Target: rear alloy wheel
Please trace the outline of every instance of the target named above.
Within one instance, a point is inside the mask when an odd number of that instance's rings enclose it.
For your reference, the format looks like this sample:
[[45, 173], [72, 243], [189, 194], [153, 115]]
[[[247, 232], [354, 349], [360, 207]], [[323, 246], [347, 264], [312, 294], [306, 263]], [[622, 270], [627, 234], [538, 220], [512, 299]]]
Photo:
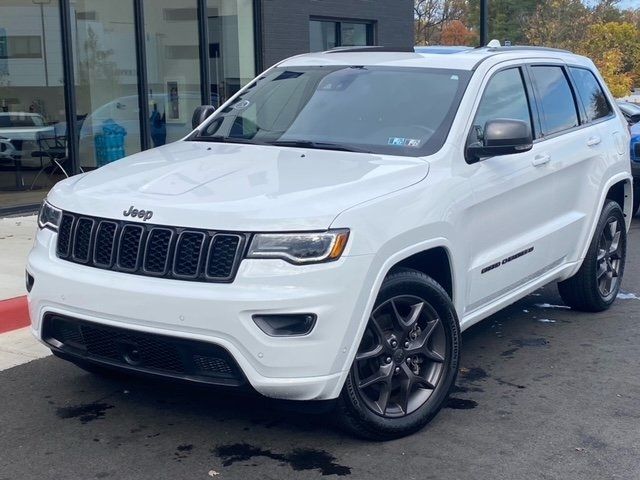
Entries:
[[352, 432], [362, 437], [373, 439], [386, 439], [404, 436], [417, 430], [426, 424], [441, 408], [454, 381], [457, 370], [459, 350], [459, 329], [455, 311], [447, 294], [433, 279], [417, 271], [403, 270], [390, 275], [384, 282], [362, 339], [341, 397], [340, 408], [344, 425]]
[[576, 275], [558, 284], [559, 292], [566, 304], [577, 310], [596, 312], [606, 310], [615, 300], [619, 291], [625, 267], [627, 234], [624, 215], [619, 205], [613, 201], [607, 201], [604, 206], [593, 238], [586, 256], [580, 269]]

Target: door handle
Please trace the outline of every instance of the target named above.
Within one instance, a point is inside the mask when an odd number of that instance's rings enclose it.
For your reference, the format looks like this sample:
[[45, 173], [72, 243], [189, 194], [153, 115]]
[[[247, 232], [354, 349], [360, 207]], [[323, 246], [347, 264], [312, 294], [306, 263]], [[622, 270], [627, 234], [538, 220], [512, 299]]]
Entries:
[[597, 145], [601, 143], [601, 138], [597, 136], [592, 136], [594, 137], [590, 137], [587, 141], [587, 145], [589, 146], [593, 146]]
[[550, 162], [551, 158], [549, 155], [543, 154], [545, 155], [536, 155], [532, 161], [532, 165], [536, 167], [542, 166]]

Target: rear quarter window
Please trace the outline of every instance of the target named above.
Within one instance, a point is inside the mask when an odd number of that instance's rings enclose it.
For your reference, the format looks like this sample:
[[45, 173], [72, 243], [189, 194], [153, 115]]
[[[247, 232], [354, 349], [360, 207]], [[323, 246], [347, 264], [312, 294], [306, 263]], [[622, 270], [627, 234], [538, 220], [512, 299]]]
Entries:
[[573, 78], [578, 94], [586, 112], [587, 120], [592, 121], [607, 117], [613, 112], [610, 104], [601, 86], [592, 72], [588, 69], [575, 67], [570, 67], [569, 69]]

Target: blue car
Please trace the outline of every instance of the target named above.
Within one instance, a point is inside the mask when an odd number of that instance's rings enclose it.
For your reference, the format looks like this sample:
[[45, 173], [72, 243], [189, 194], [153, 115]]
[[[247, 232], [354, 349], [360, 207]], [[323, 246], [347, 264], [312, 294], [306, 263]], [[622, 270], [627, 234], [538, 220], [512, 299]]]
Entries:
[[630, 147], [631, 149], [631, 155], [632, 171], [634, 178], [634, 215], [637, 214], [640, 209], [640, 123], [635, 123], [630, 127], [631, 137]]
[[630, 148], [630, 152], [632, 168], [632, 172], [634, 177], [634, 216], [640, 209], [640, 105], [626, 101], [618, 101], [617, 103], [621, 111], [628, 122], [631, 135]]

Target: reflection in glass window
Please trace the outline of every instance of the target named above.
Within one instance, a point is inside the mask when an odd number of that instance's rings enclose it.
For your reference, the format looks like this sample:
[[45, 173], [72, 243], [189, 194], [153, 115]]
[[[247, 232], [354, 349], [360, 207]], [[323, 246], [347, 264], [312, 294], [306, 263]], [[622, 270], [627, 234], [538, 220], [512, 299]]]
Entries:
[[313, 52], [329, 50], [337, 46], [337, 39], [336, 22], [324, 21], [318, 21], [312, 20], [310, 23], [310, 51]]
[[485, 125], [487, 121], [500, 118], [520, 120], [526, 122], [531, 129], [531, 117], [527, 95], [519, 67], [498, 72], [491, 78], [485, 90], [480, 104], [478, 108], [470, 135], [469, 142], [481, 142]]
[[594, 76], [593, 73], [586, 69], [571, 67], [570, 69], [580, 97], [586, 110], [588, 120], [591, 121], [608, 116], [612, 113], [611, 107], [600, 85]]
[[562, 68], [553, 66], [533, 66], [532, 69], [533, 78], [539, 95], [542, 108], [542, 114], [544, 118], [544, 134], [549, 135], [574, 127], [578, 125], [578, 117], [572, 91]]
[[157, 147], [180, 139], [191, 131], [191, 117], [195, 108], [201, 104], [200, 71], [197, 13], [197, 0], [144, 0], [146, 45], [149, 113], [148, 121], [152, 147]]
[[341, 46], [365, 46], [369, 44], [367, 36], [369, 25], [362, 23], [340, 23], [341, 39]]
[[196, 140], [201, 141], [240, 143], [314, 145], [338, 149], [413, 156], [428, 155], [438, 150], [444, 142], [462, 94], [470, 76], [468, 71], [423, 68], [417, 69], [383, 67], [336, 66], [320, 67], [275, 68], [262, 77], [233, 104], [218, 112]]
[[44, 2], [28, 0], [0, 1], [0, 208], [38, 204], [56, 182], [66, 177], [62, 170], [53, 163], [55, 158], [67, 171], [71, 169], [66, 147], [65, 105], [64, 101], [59, 8], [58, 0]]
[[212, 105], [219, 106], [255, 77], [254, 19], [253, 0], [207, 0], [207, 9], [209, 40], [209, 65]]
[[71, 6], [73, 33], [73, 48], [75, 60], [76, 104], [80, 132], [79, 155], [80, 166], [85, 170], [101, 166], [140, 151], [140, 127], [137, 88], [138, 74], [136, 64], [133, 6], [132, 0], [76, 0]]

